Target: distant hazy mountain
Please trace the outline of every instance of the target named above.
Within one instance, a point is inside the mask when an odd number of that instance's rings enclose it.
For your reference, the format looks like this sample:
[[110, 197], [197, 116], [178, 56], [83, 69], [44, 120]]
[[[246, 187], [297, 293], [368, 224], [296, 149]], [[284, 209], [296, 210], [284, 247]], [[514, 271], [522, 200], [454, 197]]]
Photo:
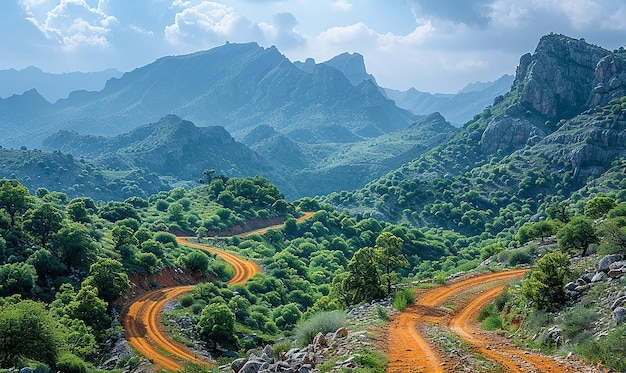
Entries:
[[16, 117], [21, 116], [17, 133], [0, 131], [0, 137], [6, 146], [38, 146], [45, 137], [59, 130], [74, 130], [82, 134], [113, 135], [127, 132], [145, 123], [153, 122], [168, 114], [175, 114], [200, 126], [223, 126], [238, 139], [260, 124], [268, 125], [283, 133], [322, 126], [341, 126], [355, 136], [367, 138], [405, 128], [416, 119], [415, 115], [398, 107], [381, 93], [376, 85], [368, 80], [354, 87], [342, 72], [325, 64], [315, 65], [311, 73], [299, 69], [275, 48], [263, 48], [255, 43], [242, 44], [229, 44], [209, 50], [188, 55], [162, 58], [150, 64], [108, 81], [104, 89], [98, 92], [73, 91], [67, 99], [59, 100], [45, 111], [30, 111], [26, 113], [8, 107], [7, 120], [0, 119], [3, 128], [16, 125]]
[[103, 71], [86, 73], [76, 72], [57, 74], [44, 72], [37, 68], [32, 66], [21, 70], [10, 69], [6, 70], [0, 70], [0, 98], [6, 98], [15, 94], [19, 95], [30, 90], [35, 89], [49, 102], [54, 103], [59, 99], [68, 97], [70, 92], [79, 90], [96, 91], [103, 89], [107, 80], [121, 76], [123, 72], [113, 69], [108, 69]]
[[465, 123], [473, 118], [477, 114], [493, 103], [495, 98], [506, 93], [510, 90], [513, 79], [513, 75], [503, 75], [502, 77], [492, 82], [480, 82], [468, 84], [467, 86], [455, 94], [433, 94], [419, 91], [413, 88], [406, 91], [401, 91], [385, 88], [384, 90], [388, 97], [394, 100], [399, 107], [406, 109], [417, 115], [422, 115], [434, 112], [439, 112], [448, 120], [452, 123], [458, 126]]
[[[323, 63], [324, 65], [330, 66], [342, 72], [349, 79], [352, 84], [356, 86], [365, 81], [370, 80], [376, 85], [376, 81], [373, 75], [367, 73], [364, 62], [363, 56], [358, 53], [343, 53]], [[294, 62], [294, 65], [307, 72], [312, 72], [316, 62], [310, 58], [302, 62], [298, 61]]]

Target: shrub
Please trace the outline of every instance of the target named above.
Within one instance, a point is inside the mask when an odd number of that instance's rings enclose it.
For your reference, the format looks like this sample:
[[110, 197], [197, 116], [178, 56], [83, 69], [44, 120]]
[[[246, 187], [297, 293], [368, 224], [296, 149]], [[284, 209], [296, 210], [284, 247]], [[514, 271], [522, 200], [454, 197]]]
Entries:
[[518, 250], [510, 253], [508, 257], [508, 262], [510, 266], [516, 266], [522, 264], [529, 264], [531, 261], [529, 254], [524, 251]]
[[81, 359], [77, 356], [73, 354], [69, 353], [64, 353], [66, 354], [61, 355], [57, 362], [57, 369], [62, 372], [67, 373], [87, 373], [88, 369], [87, 364]]
[[503, 329], [503, 319], [498, 315], [493, 315], [488, 317], [482, 321], [481, 326], [484, 330], [486, 330], [490, 331]]
[[345, 325], [347, 318], [344, 312], [337, 311], [324, 311], [313, 315], [308, 319], [296, 325], [295, 332], [296, 337], [301, 346], [305, 346], [311, 343], [316, 335], [321, 332], [323, 334], [334, 332]]
[[281, 353], [289, 351], [292, 347], [293, 347], [291, 342], [289, 341], [283, 341], [277, 343], [273, 345], [273, 348], [274, 358], [278, 361], [280, 358]]
[[378, 306], [376, 310], [379, 318], [380, 319], [384, 321], [388, 321], [389, 319], [389, 317], [386, 308], [382, 307], [383, 306]]
[[182, 307], [185, 308], [190, 307], [194, 302], [193, 296], [190, 294], [184, 294], [179, 298], [179, 302]]
[[412, 304], [415, 300], [414, 294], [411, 290], [407, 289], [401, 289], [396, 292], [393, 302], [393, 306], [396, 310], [401, 311], [405, 309], [408, 304]]

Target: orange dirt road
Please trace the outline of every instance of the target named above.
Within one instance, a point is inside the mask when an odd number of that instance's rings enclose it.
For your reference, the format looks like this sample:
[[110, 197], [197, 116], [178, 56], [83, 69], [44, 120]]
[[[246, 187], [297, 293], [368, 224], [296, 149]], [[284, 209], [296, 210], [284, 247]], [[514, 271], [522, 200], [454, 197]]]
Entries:
[[[162, 321], [162, 309], [166, 303], [179, 296], [192, 290], [194, 286], [180, 286], [155, 290], [142, 295], [134, 300], [130, 305], [126, 306], [122, 314], [122, 325], [125, 331], [126, 338], [133, 347], [143, 355], [164, 369], [174, 371], [183, 369], [185, 363], [189, 362], [202, 365], [211, 365], [209, 361], [198, 357], [184, 345], [168, 337], [160, 328]], [[187, 237], [177, 237], [177, 242], [182, 245], [197, 248], [217, 255], [234, 267], [235, 275], [227, 284], [243, 284], [260, 271], [257, 264], [248, 260], [242, 259], [233, 254], [217, 249], [189, 242]], [[269, 229], [282, 227], [282, 224], [245, 233], [241, 236], [253, 234], [261, 234]], [[300, 222], [313, 216], [313, 212], [308, 212], [296, 220]]]
[[[455, 371], [454, 361], [445, 356], [441, 356], [425, 335], [424, 329], [427, 324], [438, 324], [440, 328], [446, 328], [471, 345], [473, 349], [501, 365], [506, 372], [597, 372], [593, 368], [582, 365], [578, 362], [549, 357], [544, 355], [523, 350], [513, 344], [507, 339], [492, 332], [481, 331], [477, 320], [480, 310], [490, 303], [504, 288], [506, 284], [523, 276], [527, 270], [514, 270], [481, 275], [427, 291], [418, 296], [417, 302], [395, 317], [389, 328], [387, 342], [389, 361], [387, 372], [435, 372], [439, 373]], [[451, 311], [440, 306], [449, 302], [460, 308]]]

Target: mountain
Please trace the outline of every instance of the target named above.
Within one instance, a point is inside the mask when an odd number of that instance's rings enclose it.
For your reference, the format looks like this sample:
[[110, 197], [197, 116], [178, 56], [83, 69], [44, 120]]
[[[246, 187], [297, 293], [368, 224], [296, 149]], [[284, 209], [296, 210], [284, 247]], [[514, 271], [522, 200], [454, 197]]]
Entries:
[[204, 169], [214, 169], [216, 173], [232, 177], [261, 175], [279, 186], [285, 195], [290, 199], [327, 193], [344, 189], [362, 187], [371, 179], [382, 175], [451, 137], [458, 130], [437, 113], [416, 121], [406, 129], [393, 132], [374, 139], [355, 138], [351, 141], [336, 134], [337, 142], [320, 141], [322, 137], [332, 136], [333, 131], [346, 132], [345, 128], [321, 128], [310, 134], [319, 141], [299, 142], [267, 125], [261, 125], [252, 130], [242, 139], [243, 143], [237, 142], [222, 126], [199, 127], [174, 115], [168, 115], [157, 122], [141, 126], [127, 133], [111, 137], [79, 134], [73, 131], [60, 131], [43, 140], [43, 150], [70, 153], [114, 174], [140, 171], [160, 176], [164, 184], [179, 183], [194, 185], [202, 176]]
[[0, 70], [0, 98], [4, 98], [35, 89], [48, 101], [52, 103], [62, 98], [67, 98], [70, 92], [79, 90], [96, 91], [101, 90], [104, 86], [107, 80], [121, 76], [123, 72], [113, 69], [108, 69], [103, 71], [86, 73], [80, 72], [75, 72], [58, 74], [48, 73], [32, 66], [21, 70], [10, 69], [6, 70]]
[[242, 44], [229, 44], [209, 50], [183, 56], [165, 57], [150, 64], [109, 80], [103, 90], [96, 92], [77, 91], [54, 103], [48, 111], [29, 111], [17, 132], [0, 131], [5, 146], [38, 146], [45, 137], [60, 130], [74, 130], [83, 134], [104, 135], [118, 135], [129, 131], [145, 123], [153, 122], [168, 114], [175, 114], [202, 126], [223, 126], [236, 138], [242, 138], [247, 132], [261, 124], [268, 125], [283, 133], [322, 126], [339, 126], [358, 137], [374, 137], [406, 127], [416, 119], [414, 115], [400, 108], [380, 93], [377, 86], [369, 79], [354, 87], [341, 71], [324, 64], [315, 65], [311, 72], [305, 72], [294, 65], [274, 47], [263, 48], [254, 43]]
[[626, 155], [626, 81], [626, 50], [611, 51], [564, 35], [551, 34], [542, 37], [533, 54], [522, 55], [512, 90], [466, 124], [455, 137], [353, 193], [332, 193], [325, 200], [340, 209], [412, 225], [448, 228], [468, 236], [479, 236], [484, 240], [508, 234], [556, 201], [570, 200], [573, 204], [581, 198], [600, 193], [618, 193], [623, 186], [620, 173], [626, 172], [626, 166], [622, 160]]
[[177, 180], [194, 181], [201, 179], [204, 169], [213, 169], [218, 174], [224, 174], [230, 177], [265, 175], [273, 179], [277, 179], [263, 159], [244, 145], [234, 140], [224, 128], [219, 126], [199, 127], [190, 122], [173, 115], [169, 115], [162, 118], [157, 122], [141, 126], [130, 132], [112, 137], [82, 135], [69, 131], [61, 131], [47, 138], [43, 143], [45, 150], [58, 150], [71, 153], [76, 156], [90, 158], [97, 164], [109, 169], [120, 170], [144, 169], [164, 177], [172, 177]]
[[418, 115], [428, 114], [434, 112], [439, 112], [452, 123], [458, 126], [465, 123], [473, 118], [473, 116], [480, 112], [493, 103], [495, 98], [506, 93], [510, 90], [513, 80], [513, 76], [509, 75], [505, 75], [492, 82], [480, 82], [468, 84], [467, 86], [455, 94], [433, 94], [419, 91], [413, 88], [406, 91], [401, 91], [385, 88], [384, 91], [388, 97], [395, 101], [396, 105]]

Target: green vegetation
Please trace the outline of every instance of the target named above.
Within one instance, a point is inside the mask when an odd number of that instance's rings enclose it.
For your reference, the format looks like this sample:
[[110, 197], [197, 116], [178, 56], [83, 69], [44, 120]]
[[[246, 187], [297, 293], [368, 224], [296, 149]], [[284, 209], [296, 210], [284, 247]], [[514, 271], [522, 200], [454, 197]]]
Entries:
[[396, 292], [394, 296], [393, 305], [394, 308], [399, 311], [404, 311], [407, 305], [411, 304], [415, 301], [415, 297], [412, 289], [401, 289]]
[[319, 333], [325, 335], [336, 331], [340, 328], [346, 325], [347, 316], [344, 312], [336, 311], [322, 311], [311, 316], [297, 325], [294, 331], [296, 339], [302, 347], [311, 343], [316, 335]]

